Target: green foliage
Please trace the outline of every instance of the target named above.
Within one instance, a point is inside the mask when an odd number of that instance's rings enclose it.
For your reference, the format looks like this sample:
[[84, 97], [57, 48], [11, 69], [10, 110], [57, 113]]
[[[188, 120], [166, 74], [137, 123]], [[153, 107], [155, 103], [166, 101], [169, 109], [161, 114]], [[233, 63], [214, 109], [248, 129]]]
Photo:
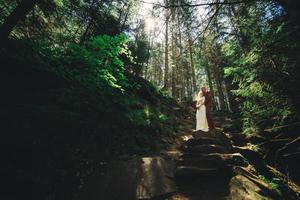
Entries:
[[275, 191], [278, 195], [282, 197], [282, 192], [281, 190], [284, 185], [283, 181], [281, 179], [277, 178], [272, 178], [272, 180], [267, 179], [265, 176], [261, 175], [259, 175], [259, 178], [269, 185], [271, 189]]
[[54, 0], [54, 2], [57, 6], [62, 7], [64, 4], [64, 0]]
[[229, 67], [225, 69], [225, 75], [232, 77], [233, 83], [238, 84], [238, 89], [232, 91], [234, 95], [238, 97], [242, 103], [240, 108], [242, 111], [243, 122], [244, 128], [245, 133], [258, 133], [266, 129], [271, 129], [275, 131], [277, 127], [285, 124], [286, 120], [292, 113], [290, 106], [287, 101], [280, 96], [270, 83], [267, 83], [262, 77], [263, 71], [254, 67], [260, 65], [257, 60], [262, 59], [256, 54], [250, 52], [249, 54], [241, 58], [237, 67]]
[[[297, 74], [294, 67], [289, 62], [294, 62], [298, 59], [293, 54], [282, 51], [282, 48], [289, 49], [292, 45], [294, 38], [288, 37], [284, 30], [286, 26], [276, 12], [273, 17], [278, 17], [276, 22], [266, 20], [261, 22], [259, 17], [264, 17], [266, 8], [265, 5], [259, 6], [254, 4], [247, 9], [240, 9], [241, 18], [236, 22], [243, 39], [232, 37], [228, 37], [222, 45], [222, 51], [226, 61], [226, 66], [224, 70], [225, 76], [230, 79], [235, 87], [232, 91], [240, 107], [244, 133], [249, 134], [261, 133], [266, 131], [271, 132], [279, 131], [283, 127], [295, 119], [295, 107], [297, 103], [292, 104], [292, 94], [299, 90], [294, 86], [300, 81], [296, 81]], [[279, 44], [281, 44], [287, 47], [280, 47]], [[279, 43], [273, 41], [279, 39]]]
[[[147, 137], [157, 137], [159, 144], [159, 133], [163, 132], [162, 123], [168, 123], [173, 120], [167, 117], [162, 111], [158, 103], [162, 101], [169, 101], [160, 92], [160, 91], [151, 84], [146, 82], [142, 79], [126, 74], [124, 64], [122, 60], [130, 55], [126, 46], [127, 37], [123, 34], [114, 37], [103, 35], [92, 38], [82, 45], [75, 44], [71, 44], [64, 48], [56, 47], [42, 49], [45, 60], [51, 58], [49, 69], [73, 84], [79, 84], [82, 89], [74, 88], [67, 88], [63, 96], [64, 100], [76, 96], [82, 99], [82, 95], [87, 96], [92, 96], [93, 101], [100, 101], [94, 105], [98, 110], [94, 111], [100, 113], [107, 113], [120, 112], [117, 116], [112, 116], [118, 125], [124, 131], [121, 127], [124, 126], [130, 127], [131, 133], [127, 136], [124, 132], [117, 142], [122, 142], [130, 137], [131, 134], [139, 134], [143, 135], [144, 141], [139, 141], [141, 147], [150, 148], [141, 144], [147, 140]], [[131, 151], [129, 146], [125, 146], [122, 151], [127, 150]], [[83, 102], [75, 102], [73, 106], [76, 107]], [[156, 133], [151, 135], [147, 135], [148, 131]], [[69, 107], [74, 103], [72, 102]]]
[[[46, 40], [59, 45], [64, 45], [75, 42], [78, 43], [83, 43], [91, 37], [102, 34], [116, 35], [128, 29], [128, 22], [133, 14], [133, 11], [137, 5], [135, 0], [110, 0], [100, 1], [56, 0], [52, 0], [48, 1], [35, 1], [36, 5], [32, 11], [28, 12], [25, 19], [20, 19], [19, 23], [15, 24], [15, 27], [10, 36], [14, 38]], [[15, 0], [8, 1], [6, 0], [0, 0], [0, 20], [1, 24], [15, 9], [20, 2]], [[125, 8], [127, 12], [123, 12]]]
[[133, 73], [137, 75], [141, 75], [141, 73], [150, 56], [150, 47], [149, 40], [146, 33], [145, 32], [145, 25], [143, 21], [138, 27], [136, 31], [138, 32], [135, 36], [134, 40], [129, 41], [128, 46], [128, 47], [131, 52], [132, 60], [134, 62], [129, 63], [128, 68], [128, 70], [133, 72]]
[[63, 66], [68, 68], [63, 70], [67, 71], [67, 73], [71, 73], [71, 75], [75, 80], [80, 81], [94, 83], [89, 86], [97, 87], [106, 88], [112, 88], [122, 90], [127, 86], [127, 80], [124, 74], [124, 67], [123, 63], [120, 59], [120, 54], [127, 50], [123, 47], [126, 40], [126, 38], [124, 34], [114, 37], [106, 36], [108, 35], [94, 37], [82, 46], [75, 44], [69, 45], [69, 47], [63, 50], [62, 55], [62, 60]]

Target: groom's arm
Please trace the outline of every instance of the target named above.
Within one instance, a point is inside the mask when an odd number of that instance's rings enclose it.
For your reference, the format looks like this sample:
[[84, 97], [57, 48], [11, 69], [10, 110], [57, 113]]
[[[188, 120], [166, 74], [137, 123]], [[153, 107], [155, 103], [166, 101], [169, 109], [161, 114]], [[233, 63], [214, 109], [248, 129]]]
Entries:
[[210, 105], [210, 103], [212, 100], [212, 96], [210, 92], [206, 94], [205, 97], [205, 103], [204, 103], [206, 107], [209, 103]]
[[209, 97], [210, 99], [208, 92], [206, 95], [205, 93], [205, 98], [204, 105], [206, 106], [209, 101]]
[[196, 107], [197, 108], [202, 107], [200, 106], [204, 104], [205, 106], [205, 99], [203, 102], [203, 99], [198, 101], [197, 100]]

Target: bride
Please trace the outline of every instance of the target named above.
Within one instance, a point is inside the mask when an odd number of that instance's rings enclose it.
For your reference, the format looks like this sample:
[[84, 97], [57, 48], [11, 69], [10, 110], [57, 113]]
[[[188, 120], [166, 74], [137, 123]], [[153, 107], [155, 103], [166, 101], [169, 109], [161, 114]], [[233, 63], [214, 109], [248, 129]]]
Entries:
[[197, 98], [196, 109], [197, 107], [196, 118], [196, 131], [202, 130], [200, 131], [208, 132], [208, 124], [206, 116], [206, 108], [204, 102], [205, 104], [205, 94], [203, 92], [202, 87], [198, 94]]

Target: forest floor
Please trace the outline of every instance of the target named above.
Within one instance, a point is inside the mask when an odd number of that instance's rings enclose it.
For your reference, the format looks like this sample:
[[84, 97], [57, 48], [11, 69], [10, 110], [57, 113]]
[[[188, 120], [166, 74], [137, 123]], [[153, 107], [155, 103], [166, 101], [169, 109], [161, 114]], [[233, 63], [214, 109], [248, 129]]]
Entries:
[[295, 199], [299, 199], [300, 188], [280, 172], [265, 163], [259, 153], [253, 150], [248, 146], [239, 147], [234, 145], [230, 139], [230, 133], [224, 131], [224, 127], [234, 123], [234, 119], [228, 114], [215, 114], [214, 118], [217, 128], [207, 133], [203, 132], [194, 132], [195, 122], [194, 114], [195, 110], [190, 106], [188, 118], [182, 119], [181, 125], [178, 129], [178, 136], [169, 148], [158, 155], [136, 156], [125, 158], [111, 162], [101, 169], [98, 174], [90, 178], [80, 194], [79, 199], [92, 200], [100, 199], [113, 200], [153, 199], [160, 200], [220, 200], [224, 199], [241, 200]]

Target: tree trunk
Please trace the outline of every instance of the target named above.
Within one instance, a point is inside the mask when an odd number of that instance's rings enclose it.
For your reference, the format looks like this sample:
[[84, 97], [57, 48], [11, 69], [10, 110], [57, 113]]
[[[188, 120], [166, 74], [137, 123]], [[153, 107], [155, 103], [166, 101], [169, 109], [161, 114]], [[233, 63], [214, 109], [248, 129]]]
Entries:
[[177, 96], [177, 89], [176, 84], [177, 86], [176, 75], [176, 70], [177, 66], [176, 61], [175, 43], [175, 39], [173, 31], [172, 33], [172, 38], [171, 36], [172, 40], [171, 42], [172, 50], [172, 62], [173, 60], [172, 67], [172, 95], [175, 99]]
[[192, 43], [191, 38], [189, 35], [188, 42], [189, 48], [190, 62], [192, 77], [192, 92], [195, 92], [197, 88], [195, 87], [197, 87], [196, 84], [196, 79], [194, 65], [193, 58]]
[[90, 19], [90, 20], [82, 36], [81, 36], [79, 44], [82, 44], [86, 41], [87, 35], [93, 23], [93, 19]]
[[121, 26], [121, 29], [119, 30], [124, 31], [125, 26], [128, 19], [128, 17], [131, 7], [131, 2], [127, 7], [125, 15], [123, 22]]
[[222, 82], [218, 68], [218, 66], [214, 65], [213, 68], [215, 80], [216, 85], [219, 99], [220, 107], [220, 109], [226, 109], [225, 97], [223, 92], [222, 83]]
[[235, 22], [234, 19], [238, 19], [239, 17], [239, 16], [237, 12], [233, 6], [231, 6], [229, 12], [229, 20], [233, 28], [234, 34], [239, 43], [239, 45], [241, 49], [243, 54], [245, 54], [247, 47], [248, 44], [246, 36], [243, 34], [238, 23]]
[[12, 12], [4, 21], [0, 28], [0, 42], [3, 42], [8, 39], [9, 36], [13, 29], [17, 24], [18, 22], [23, 20], [25, 19], [27, 14], [34, 8], [34, 6], [37, 2], [37, 0], [22, 0]]
[[168, 53], [168, 30], [169, 18], [168, 13], [166, 13], [165, 34], [165, 62], [164, 79], [164, 89], [167, 90], [168, 90], [169, 86], [169, 80], [168, 82], [169, 76], [169, 70]]
[[[147, 63], [145, 67], [144, 74], [144, 78], [147, 79], [148, 75], [148, 71], [150, 67], [152, 59], [152, 57], [151, 55], [147, 61]], [[151, 54], [151, 50], [153, 46], [152, 31], [150, 31], [148, 40], [149, 44], [148, 52], [149, 56]]]
[[[215, 93], [213, 88], [212, 77], [211, 72], [208, 65], [205, 65], [205, 71], [207, 76], [209, 87], [209, 89], [214, 100], [214, 93]], [[217, 103], [213, 101], [213, 106], [216, 111], [217, 109]]]
[[190, 96], [188, 97], [192, 96], [192, 93], [190, 88], [191, 82], [190, 67], [188, 63], [185, 63], [184, 65], [185, 69], [184, 76], [185, 81], [185, 85], [187, 96]]
[[238, 106], [239, 104], [235, 99], [234, 95], [232, 94], [232, 90], [237, 89], [235, 88], [239, 88], [238, 87], [236, 83], [232, 83], [232, 79], [230, 78], [225, 78], [224, 81], [226, 89], [225, 87], [225, 89], [227, 94], [228, 100], [228, 109], [233, 112], [238, 112]]
[[[184, 95], [184, 70], [182, 64], [182, 42], [181, 27], [180, 12], [180, 8], [178, 8], [177, 13], [177, 22], [178, 32], [179, 50], [179, 54], [177, 60], [179, 60], [175, 63], [177, 63], [177, 71], [178, 69], [177, 77], [178, 85], [180, 85], [179, 92], [178, 90], [178, 95], [179, 99], [183, 99]], [[179, 1], [178, 3], [180, 3]]]
[[209, 88], [211, 92], [212, 96], [214, 92], [213, 90], [213, 87], [211, 73], [209, 68], [206, 64], [205, 69], [205, 70], [208, 80]]

